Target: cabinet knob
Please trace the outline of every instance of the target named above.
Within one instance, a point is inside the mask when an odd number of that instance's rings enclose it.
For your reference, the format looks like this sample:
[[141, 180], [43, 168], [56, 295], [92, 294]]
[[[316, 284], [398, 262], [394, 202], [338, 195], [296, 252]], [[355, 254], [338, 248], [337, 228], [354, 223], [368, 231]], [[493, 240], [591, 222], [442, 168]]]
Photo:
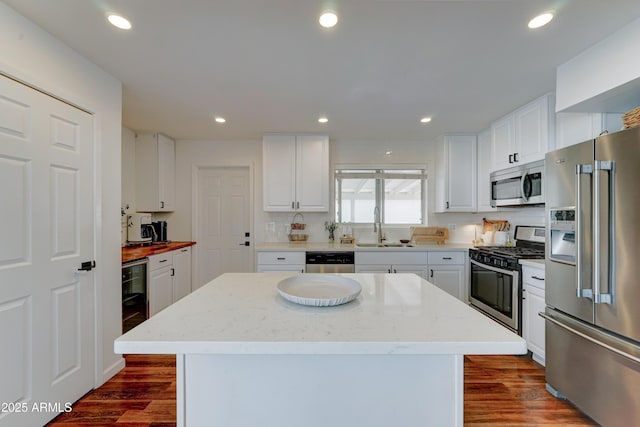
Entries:
[[430, 269], [430, 273], [429, 277], [433, 278], [434, 274], [433, 269]]
[[514, 158], [513, 154], [510, 154], [509, 157], [509, 161], [510, 165], [512, 163], [514, 163], [513, 156]]
[[518, 153], [514, 153], [513, 156], [514, 162], [519, 162], [518, 157]]

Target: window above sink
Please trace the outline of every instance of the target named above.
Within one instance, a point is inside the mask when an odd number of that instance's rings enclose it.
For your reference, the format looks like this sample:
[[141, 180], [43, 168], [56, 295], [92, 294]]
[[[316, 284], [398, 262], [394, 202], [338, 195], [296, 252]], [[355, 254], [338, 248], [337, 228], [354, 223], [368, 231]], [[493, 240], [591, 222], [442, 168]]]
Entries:
[[373, 223], [379, 219], [374, 217], [374, 208], [379, 208], [381, 216], [380, 222], [384, 224], [405, 225], [423, 224], [426, 217], [426, 182], [427, 178], [426, 169], [422, 167], [410, 168], [405, 165], [401, 168], [380, 168], [338, 167], [335, 171], [335, 201], [336, 223]]

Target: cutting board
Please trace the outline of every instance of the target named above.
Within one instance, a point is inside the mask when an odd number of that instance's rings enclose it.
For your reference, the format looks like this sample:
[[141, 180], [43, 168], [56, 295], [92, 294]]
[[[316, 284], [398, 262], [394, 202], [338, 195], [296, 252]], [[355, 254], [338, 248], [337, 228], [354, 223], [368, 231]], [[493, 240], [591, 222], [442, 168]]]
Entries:
[[508, 231], [510, 227], [509, 221], [505, 220], [489, 220], [483, 217], [483, 229], [482, 234], [487, 232], [504, 231]]
[[444, 227], [422, 226], [415, 226], [411, 228], [411, 240], [415, 245], [426, 244], [444, 244], [448, 238], [448, 229]]

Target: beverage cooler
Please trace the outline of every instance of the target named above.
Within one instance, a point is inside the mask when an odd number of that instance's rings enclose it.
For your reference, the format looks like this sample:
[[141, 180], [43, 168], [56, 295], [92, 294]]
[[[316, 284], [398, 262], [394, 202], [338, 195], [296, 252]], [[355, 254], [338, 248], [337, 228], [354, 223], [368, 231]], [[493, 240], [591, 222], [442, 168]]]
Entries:
[[148, 297], [147, 288], [148, 284], [147, 275], [148, 258], [145, 259], [132, 261], [122, 265], [122, 328], [124, 333], [146, 320], [148, 317]]

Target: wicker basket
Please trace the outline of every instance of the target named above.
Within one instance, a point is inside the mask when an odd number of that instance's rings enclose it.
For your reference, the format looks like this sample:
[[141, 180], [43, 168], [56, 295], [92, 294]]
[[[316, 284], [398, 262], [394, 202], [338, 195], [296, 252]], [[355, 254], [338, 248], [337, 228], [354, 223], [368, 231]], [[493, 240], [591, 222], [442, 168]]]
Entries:
[[308, 235], [306, 234], [289, 234], [289, 241], [292, 242], [306, 242], [308, 238]]
[[627, 129], [635, 127], [640, 126], [640, 107], [631, 110], [624, 114], [622, 117], [625, 129]]
[[[290, 233], [288, 237], [290, 242], [306, 242], [308, 238], [308, 235], [300, 232], [306, 230], [306, 225], [304, 222], [304, 216], [300, 213], [296, 213], [293, 217], [292, 221], [290, 225]], [[299, 216], [300, 218], [300, 222], [296, 221]]]
[[[304, 217], [301, 213], [297, 212], [294, 216], [290, 225], [291, 226], [291, 230], [305, 230], [306, 226], [304, 222]], [[301, 222], [297, 222], [296, 220], [299, 216], [301, 218]]]

